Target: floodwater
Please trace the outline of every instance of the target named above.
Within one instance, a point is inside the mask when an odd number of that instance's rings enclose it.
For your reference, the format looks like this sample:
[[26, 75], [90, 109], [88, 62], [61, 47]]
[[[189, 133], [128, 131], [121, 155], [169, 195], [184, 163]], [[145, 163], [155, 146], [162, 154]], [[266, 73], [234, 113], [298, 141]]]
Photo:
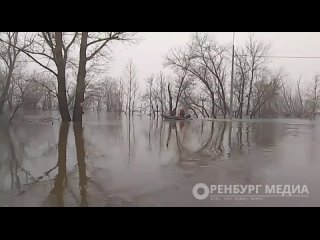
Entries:
[[[85, 113], [83, 125], [69, 124], [60, 124], [58, 112], [40, 112], [26, 114], [23, 120], [14, 121], [12, 125], [0, 124], [0, 206], [218, 206], [320, 206], [320, 121], [290, 119], [231, 121], [212, 121], [195, 119], [191, 121], [164, 121], [150, 118], [146, 116], [135, 116], [130, 118], [110, 113]], [[210, 185], [307, 185], [309, 194], [307, 197], [282, 196], [251, 199], [228, 198], [197, 200], [192, 193], [193, 186], [198, 183]]]

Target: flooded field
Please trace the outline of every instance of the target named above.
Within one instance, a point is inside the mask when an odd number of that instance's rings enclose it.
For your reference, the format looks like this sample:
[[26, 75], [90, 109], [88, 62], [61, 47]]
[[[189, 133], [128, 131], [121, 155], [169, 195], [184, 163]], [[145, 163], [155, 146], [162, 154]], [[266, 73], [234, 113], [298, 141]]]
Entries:
[[[151, 119], [146, 116], [135, 116], [130, 119], [124, 115], [101, 113], [85, 113], [83, 126], [72, 124], [62, 124], [56, 119], [60, 116], [56, 111], [26, 115], [23, 121], [16, 121], [10, 126], [0, 123], [0, 206], [320, 206], [320, 121], [285, 119], [270, 120], [220, 121], [197, 120], [187, 121], [165, 121], [160, 119]], [[246, 199], [197, 200], [192, 193], [193, 186], [198, 183], [231, 185], [236, 184], [244, 185], [249, 184], [290, 184], [307, 185], [309, 192], [308, 197], [268, 197], [256, 200]]]

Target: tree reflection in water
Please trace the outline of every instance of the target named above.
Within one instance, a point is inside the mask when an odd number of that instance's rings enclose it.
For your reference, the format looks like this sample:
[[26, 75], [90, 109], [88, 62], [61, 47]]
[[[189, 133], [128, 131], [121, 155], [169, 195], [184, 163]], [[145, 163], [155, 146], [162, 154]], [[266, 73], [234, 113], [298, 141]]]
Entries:
[[[65, 205], [64, 198], [66, 190], [67, 189], [69, 190], [72, 196], [76, 199], [75, 195], [68, 184], [67, 177], [67, 143], [69, 131], [70, 123], [61, 123], [60, 128], [59, 134], [58, 149], [58, 161], [56, 167], [58, 168], [58, 172], [54, 180], [54, 186], [50, 193], [51, 196], [55, 196], [56, 202], [56, 206], [60, 206], [60, 207]], [[73, 124], [74, 136], [76, 151], [77, 162], [79, 177], [79, 181], [80, 201], [79, 206], [84, 207], [88, 207], [87, 195], [87, 191], [88, 179], [86, 175], [85, 149], [84, 145], [83, 128], [81, 124]], [[54, 169], [53, 167], [50, 171]]]
[[[219, 159], [225, 152], [223, 144], [226, 127], [227, 123], [223, 122], [216, 123], [213, 120], [210, 125], [210, 130], [208, 138], [199, 145], [201, 146], [196, 149], [192, 150], [184, 145], [188, 142], [188, 138], [182, 140], [181, 135], [182, 131], [185, 126], [185, 122], [181, 121], [178, 123], [180, 127], [179, 126], [180, 131], [179, 132], [177, 126], [177, 121], [170, 121], [169, 123], [167, 143], [166, 144], [167, 148], [169, 148], [169, 141], [170, 143], [172, 129], [175, 129], [176, 145], [178, 156], [178, 162], [182, 164], [185, 163], [198, 163], [202, 162], [203, 163], [206, 161]], [[205, 125], [201, 122], [201, 131], [202, 133]], [[217, 127], [215, 130], [215, 123]], [[217, 129], [216, 134], [214, 133]]]
[[58, 172], [55, 178], [54, 182], [54, 186], [50, 193], [56, 196], [56, 200], [57, 206], [61, 206], [60, 207], [64, 206], [64, 191], [66, 186], [67, 180], [67, 175], [66, 177], [67, 169], [66, 163], [67, 157], [67, 142], [70, 124], [68, 123], [61, 123], [60, 128], [59, 134], [58, 149], [58, 160], [57, 164]]
[[79, 174], [79, 183], [80, 193], [81, 199], [80, 206], [84, 207], [88, 206], [87, 195], [87, 191], [88, 179], [86, 173], [85, 151], [83, 132], [83, 126], [80, 124], [73, 124], [74, 133], [76, 148], [78, 166]]
[[[0, 190], [6, 194], [2, 201], [10, 204], [11, 196], [15, 196], [16, 201], [11, 205], [29, 205], [35, 199], [40, 201], [47, 206], [75, 206], [118, 205], [135, 203], [135, 196], [164, 185], [168, 182], [171, 183], [199, 173], [198, 169], [205, 167], [215, 169], [217, 164], [223, 168], [225, 172], [220, 171], [222, 177], [230, 177], [248, 183], [254, 181], [261, 173], [256, 169], [263, 169], [266, 165], [281, 160], [270, 158], [276, 141], [281, 142], [281, 135], [296, 134], [300, 128], [306, 131], [306, 126], [294, 125], [257, 121], [233, 121], [232, 124], [228, 121], [217, 120], [169, 121], [161, 119], [130, 117], [118, 119], [111, 117], [107, 119], [101, 115], [97, 123], [92, 120], [85, 122], [86, 131], [81, 125], [73, 124], [70, 131], [70, 124], [52, 125], [35, 123], [18, 127], [14, 125], [9, 128], [0, 128], [0, 150], [2, 154], [0, 176], [3, 183]], [[261, 161], [258, 157], [261, 152], [268, 161]], [[283, 157], [282, 149], [275, 149], [281, 153]], [[226, 159], [230, 159], [229, 163], [223, 163]], [[128, 168], [128, 156], [131, 164]], [[68, 134], [73, 130], [74, 136]], [[285, 154], [289, 154], [287, 150], [283, 149]], [[144, 189], [149, 184], [149, 190]], [[296, 139], [288, 138], [291, 142]], [[28, 141], [22, 137], [27, 136]], [[34, 129], [38, 129], [36, 135]]]

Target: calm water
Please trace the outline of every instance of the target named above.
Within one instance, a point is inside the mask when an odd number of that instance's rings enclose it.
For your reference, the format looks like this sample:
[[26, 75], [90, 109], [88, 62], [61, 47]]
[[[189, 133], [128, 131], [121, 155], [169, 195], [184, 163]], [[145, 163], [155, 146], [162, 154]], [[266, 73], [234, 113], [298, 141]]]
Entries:
[[[289, 119], [225, 122], [227, 121], [205, 121], [197, 120], [181, 122], [162, 121], [144, 116], [135, 116], [129, 121], [128, 117], [102, 113], [85, 114], [83, 126], [68, 124], [62, 124], [57, 120], [49, 120], [59, 116], [56, 112], [26, 114], [24, 121], [17, 121], [10, 127], [2, 123], [0, 127], [0, 206], [320, 206], [320, 123], [307, 120], [295, 120]], [[307, 184], [310, 197], [300, 198], [289, 197], [267, 198], [260, 200], [196, 200], [192, 194], [192, 189], [195, 184], [200, 182], [208, 184]]]

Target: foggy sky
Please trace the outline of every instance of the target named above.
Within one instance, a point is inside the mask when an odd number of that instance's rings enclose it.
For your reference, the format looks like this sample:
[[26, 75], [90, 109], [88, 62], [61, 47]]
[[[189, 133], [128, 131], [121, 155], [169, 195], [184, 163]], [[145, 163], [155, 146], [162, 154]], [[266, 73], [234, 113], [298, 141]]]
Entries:
[[[141, 32], [138, 36], [144, 39], [139, 44], [132, 46], [124, 46], [122, 43], [112, 47], [113, 53], [113, 59], [110, 65], [110, 69], [108, 75], [115, 77], [119, 77], [123, 72], [124, 67], [131, 57], [137, 69], [137, 76], [141, 85], [149, 75], [153, 73], [157, 74], [162, 68], [163, 59], [172, 47], [183, 47], [191, 39], [192, 32]], [[320, 56], [320, 33], [314, 32], [256, 32], [254, 34], [256, 39], [262, 40], [271, 44], [271, 55], [282, 56]], [[302, 75], [302, 84], [306, 85], [306, 82], [310, 81], [315, 73], [320, 73], [320, 59], [271, 59], [272, 62], [270, 66], [273, 68], [278, 68], [283, 67], [284, 71], [288, 74], [287, 80], [292, 86], [298, 80], [300, 75]], [[221, 44], [232, 44], [232, 32], [218, 32], [209, 34]], [[235, 32], [235, 46], [243, 46], [251, 33], [247, 32]]]

